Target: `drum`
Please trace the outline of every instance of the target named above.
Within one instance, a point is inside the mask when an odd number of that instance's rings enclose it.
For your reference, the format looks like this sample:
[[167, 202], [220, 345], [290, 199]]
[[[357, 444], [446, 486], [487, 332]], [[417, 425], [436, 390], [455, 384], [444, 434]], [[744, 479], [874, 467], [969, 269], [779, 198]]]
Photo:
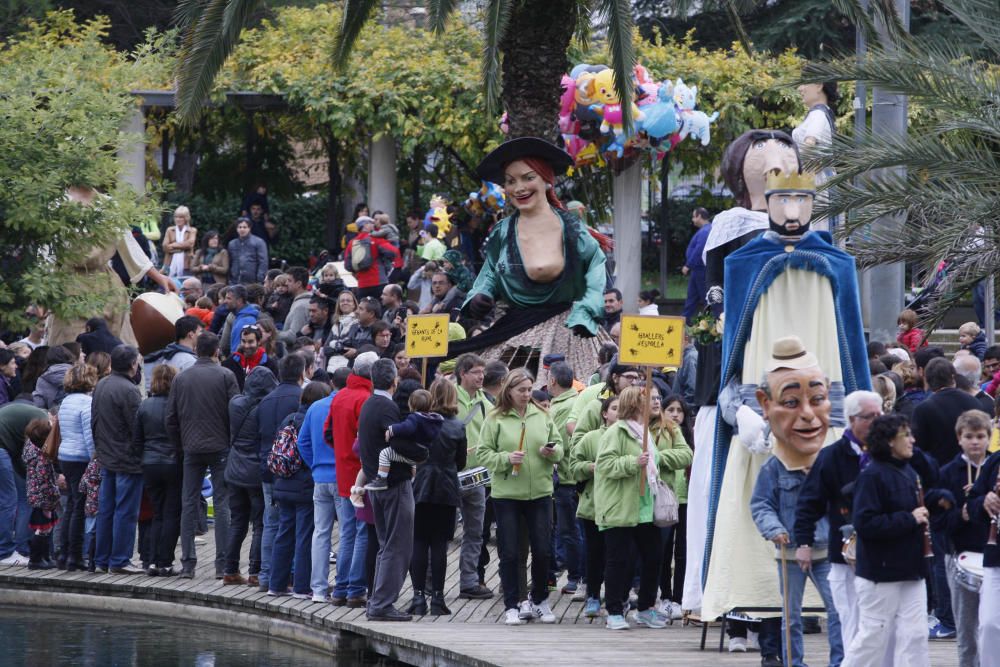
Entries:
[[489, 470], [485, 467], [480, 466], [463, 471], [458, 474], [458, 478], [461, 491], [464, 491], [489, 484], [491, 479]]
[[954, 562], [956, 567], [956, 578], [959, 584], [968, 591], [978, 593], [981, 588], [983, 577], [983, 553], [965, 551], [960, 553]]

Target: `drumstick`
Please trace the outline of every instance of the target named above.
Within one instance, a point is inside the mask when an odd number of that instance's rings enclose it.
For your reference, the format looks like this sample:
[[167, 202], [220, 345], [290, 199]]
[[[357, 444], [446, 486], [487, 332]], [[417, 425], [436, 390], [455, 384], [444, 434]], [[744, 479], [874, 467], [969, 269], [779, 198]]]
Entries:
[[[526, 425], [524, 421], [522, 421], [521, 428], [520, 439], [518, 447], [516, 451], [520, 452], [523, 451], [525, 435], [525, 431]], [[512, 476], [518, 476], [521, 465], [522, 464], [518, 463], [513, 465]]]

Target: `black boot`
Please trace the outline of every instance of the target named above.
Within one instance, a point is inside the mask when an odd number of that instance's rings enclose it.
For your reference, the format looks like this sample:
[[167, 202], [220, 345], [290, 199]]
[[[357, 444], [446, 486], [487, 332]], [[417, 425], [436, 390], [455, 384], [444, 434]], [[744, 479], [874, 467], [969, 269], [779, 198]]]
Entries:
[[427, 603], [425, 595], [423, 591], [414, 591], [412, 600], [406, 612], [412, 615], [422, 616], [427, 614]]
[[450, 615], [451, 611], [446, 606], [443, 592], [437, 591], [432, 593], [430, 600], [430, 614], [435, 616], [446, 615]]
[[28, 567], [29, 570], [44, 570], [53, 569], [55, 566], [48, 558], [49, 541], [48, 536], [40, 535], [33, 535], [29, 541], [30, 557]]

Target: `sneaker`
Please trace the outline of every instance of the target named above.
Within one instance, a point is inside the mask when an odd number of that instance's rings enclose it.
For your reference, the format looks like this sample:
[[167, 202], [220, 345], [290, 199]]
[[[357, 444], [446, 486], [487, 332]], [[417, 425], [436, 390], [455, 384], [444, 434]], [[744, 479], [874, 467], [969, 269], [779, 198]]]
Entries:
[[532, 607], [532, 603], [528, 600], [520, 602], [518, 609], [519, 613], [519, 618], [523, 620], [528, 620], [533, 619], [534, 615]]
[[7, 566], [24, 566], [28, 565], [30, 559], [27, 557], [22, 555], [15, 550], [10, 556], [0, 561], [0, 565]]
[[579, 587], [578, 582], [572, 580], [568, 580], [566, 584], [562, 587], [561, 592], [563, 594], [567, 594], [572, 595], [576, 593]]
[[313, 594], [310, 600], [314, 603], [319, 603], [321, 604], [330, 602], [330, 599], [328, 595]]
[[929, 640], [951, 640], [956, 638], [956, 630], [952, 628], [949, 628], [938, 622], [938, 625], [930, 629], [929, 634]]
[[577, 590], [572, 596], [571, 600], [576, 601], [583, 601], [588, 599], [586, 585], [581, 583], [577, 586]]
[[610, 615], [607, 617], [606, 628], [610, 630], [628, 630], [630, 627], [628, 623], [623, 615]]
[[269, 587], [266, 593], [268, 596], [275, 597], [279, 597], [286, 596], [288, 592], [271, 590]]
[[364, 486], [364, 490], [370, 492], [378, 492], [388, 490], [388, 483], [386, 477], [377, 476], [377, 477], [369, 482]]
[[584, 617], [593, 618], [599, 617], [601, 606], [600, 600], [596, 598], [588, 598], [584, 608]]
[[759, 633], [752, 630], [747, 630], [747, 638], [746, 647], [748, 651], [760, 651], [759, 638]]
[[747, 653], [747, 642], [746, 638], [740, 637], [731, 637], [729, 640], [728, 651], [731, 653]]
[[194, 540], [194, 544], [197, 545], [205, 545], [207, 544], [207, 540], [201, 537], [197, 536], [196, 536]]
[[763, 656], [761, 662], [761, 667], [782, 667], [783, 663], [780, 657], [775, 655], [769, 656]]
[[548, 624], [555, 623], [556, 619], [547, 600], [546, 600], [537, 605], [532, 603], [532, 610], [533, 616], [543, 624]]
[[505, 611], [504, 622], [507, 625], [523, 625], [525, 622], [520, 615], [519, 609], [512, 608]]
[[663, 615], [668, 621], [678, 620], [683, 617], [683, 612], [679, 604], [670, 600], [662, 600], [658, 606], [657, 611]]
[[654, 629], [666, 628], [666, 623], [660, 615], [652, 608], [637, 612], [636, 619], [637, 624]]
[[939, 622], [937, 618], [933, 613], [928, 613], [927, 620], [928, 630], [932, 629], [937, 626]]
[[293, 599], [308, 600], [312, 598], [311, 593], [296, 593], [292, 593]]

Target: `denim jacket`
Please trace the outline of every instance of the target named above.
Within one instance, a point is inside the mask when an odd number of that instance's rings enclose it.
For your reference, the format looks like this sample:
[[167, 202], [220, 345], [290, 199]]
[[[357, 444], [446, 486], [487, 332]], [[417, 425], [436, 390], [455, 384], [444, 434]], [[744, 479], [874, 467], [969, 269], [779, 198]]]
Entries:
[[[785, 549], [786, 558], [793, 558], [796, 545], [793, 538], [793, 531], [797, 501], [807, 475], [805, 469], [789, 470], [777, 457], [771, 456], [760, 469], [751, 499], [750, 507], [753, 520], [762, 536], [768, 540], [783, 533], [789, 535], [790, 543]], [[828, 519], [824, 517], [817, 522], [812, 546], [814, 560], [825, 558], [828, 545]]]

